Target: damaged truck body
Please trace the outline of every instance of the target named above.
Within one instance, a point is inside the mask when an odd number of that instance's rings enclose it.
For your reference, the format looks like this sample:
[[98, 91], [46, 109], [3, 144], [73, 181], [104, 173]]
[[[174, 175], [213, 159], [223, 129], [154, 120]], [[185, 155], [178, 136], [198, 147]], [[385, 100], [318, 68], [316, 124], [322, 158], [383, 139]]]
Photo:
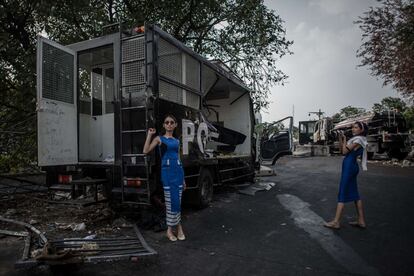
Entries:
[[335, 152], [339, 152], [338, 133], [343, 132], [348, 139], [352, 136], [352, 125], [357, 121], [362, 122], [367, 124], [369, 130], [367, 135], [368, 145], [368, 158], [371, 159], [376, 154], [380, 154], [387, 153], [389, 158], [396, 158], [402, 160], [407, 156], [411, 149], [409, 139], [409, 132], [405, 118], [400, 112], [393, 110], [378, 112], [367, 112], [351, 116], [339, 122], [334, 123], [332, 118], [326, 117], [316, 121], [305, 121], [299, 122], [299, 145], [311, 144], [314, 145], [328, 146], [331, 153]]
[[37, 58], [38, 165], [47, 172], [47, 184], [51, 187], [55, 185], [72, 185], [72, 196], [77, 192], [77, 184], [91, 183], [95, 180], [101, 184], [106, 198], [128, 204], [149, 205], [152, 197], [161, 187], [159, 174], [160, 156], [157, 150], [147, 155], [142, 152], [148, 128], [152, 127], [161, 132], [163, 119], [166, 114], [172, 114], [179, 120], [175, 135], [181, 141], [180, 152], [187, 186], [186, 197], [201, 206], [205, 206], [212, 200], [213, 186], [236, 181], [252, 180], [257, 166], [255, 147], [253, 106], [249, 89], [232, 71], [218, 62], [209, 61], [191, 50], [155, 25], [148, 24], [132, 31], [123, 30], [120, 24], [116, 32], [93, 39], [64, 46], [39, 36]]

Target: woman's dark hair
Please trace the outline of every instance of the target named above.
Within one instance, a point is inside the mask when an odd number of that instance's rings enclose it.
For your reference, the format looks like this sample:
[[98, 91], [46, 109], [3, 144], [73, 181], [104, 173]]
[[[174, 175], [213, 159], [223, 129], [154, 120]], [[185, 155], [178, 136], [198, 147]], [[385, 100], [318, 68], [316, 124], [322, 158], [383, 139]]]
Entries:
[[368, 127], [366, 123], [358, 121], [356, 121], [355, 124], [357, 124], [360, 129], [362, 129], [362, 131], [360, 135], [365, 136], [367, 136], [368, 132]]
[[165, 119], [169, 117], [173, 119], [176, 124], [177, 124], [177, 120], [174, 115], [170, 114], [168, 114], [164, 116], [163, 123], [165, 120]]

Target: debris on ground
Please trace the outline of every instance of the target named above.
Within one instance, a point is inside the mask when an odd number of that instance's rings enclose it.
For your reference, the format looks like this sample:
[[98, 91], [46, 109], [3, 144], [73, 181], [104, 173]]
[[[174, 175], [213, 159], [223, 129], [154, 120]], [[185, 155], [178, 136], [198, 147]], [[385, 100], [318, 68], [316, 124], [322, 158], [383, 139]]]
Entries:
[[403, 160], [393, 159], [389, 160], [369, 160], [368, 163], [375, 164], [380, 164], [385, 166], [400, 167], [412, 167], [414, 166], [414, 162], [407, 159]]
[[273, 182], [257, 182], [245, 188], [239, 190], [238, 192], [242, 194], [253, 196], [259, 191], [267, 191], [274, 187], [276, 184]]
[[[44, 185], [30, 181], [8, 177], [0, 177], [0, 210], [5, 210], [0, 216], [0, 237], [10, 239], [21, 239], [24, 244], [23, 254], [15, 264], [16, 268], [27, 268], [43, 264], [59, 264], [70, 263], [110, 261], [156, 255], [155, 251], [146, 243], [134, 222], [130, 221], [123, 217], [117, 217], [114, 211], [107, 202], [95, 202], [91, 204], [78, 204], [71, 197], [71, 193], [63, 191], [49, 191]], [[97, 195], [98, 199], [104, 199], [103, 195], [100, 191]], [[87, 197], [79, 199], [86, 201]]]

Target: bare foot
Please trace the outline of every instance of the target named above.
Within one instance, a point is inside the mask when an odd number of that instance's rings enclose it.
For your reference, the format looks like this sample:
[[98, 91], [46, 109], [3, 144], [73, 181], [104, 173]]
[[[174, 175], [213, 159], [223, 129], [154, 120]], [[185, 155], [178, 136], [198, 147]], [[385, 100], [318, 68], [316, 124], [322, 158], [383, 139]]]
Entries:
[[177, 236], [178, 240], [185, 240], [186, 238], [185, 236], [181, 225], [180, 224], [177, 228]]
[[166, 235], [170, 241], [177, 241], [177, 237], [171, 232], [173, 231], [167, 230]]
[[340, 229], [340, 225], [339, 222], [333, 221], [329, 221], [331, 222], [326, 222], [322, 225], [328, 228], [335, 229]]
[[350, 224], [349, 225], [356, 227], [358, 227], [362, 229], [365, 229], [366, 228], [366, 224], [363, 222], [356, 221], [352, 221], [348, 223]]

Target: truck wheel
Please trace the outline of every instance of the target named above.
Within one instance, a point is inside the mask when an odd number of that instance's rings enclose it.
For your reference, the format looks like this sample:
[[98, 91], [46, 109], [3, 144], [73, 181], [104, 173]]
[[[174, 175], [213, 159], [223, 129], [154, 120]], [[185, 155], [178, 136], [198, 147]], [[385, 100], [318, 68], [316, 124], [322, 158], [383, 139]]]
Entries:
[[395, 158], [399, 160], [402, 160], [406, 158], [408, 154], [408, 152], [403, 152], [398, 148], [391, 148], [387, 153], [388, 157], [391, 158]]
[[374, 152], [367, 152], [367, 158], [368, 160], [372, 160], [374, 155]]
[[205, 168], [201, 168], [200, 176], [198, 178], [198, 186], [197, 195], [198, 207], [203, 208], [207, 207], [210, 202], [212, 201], [213, 195], [213, 179], [211, 174], [209, 170]]

